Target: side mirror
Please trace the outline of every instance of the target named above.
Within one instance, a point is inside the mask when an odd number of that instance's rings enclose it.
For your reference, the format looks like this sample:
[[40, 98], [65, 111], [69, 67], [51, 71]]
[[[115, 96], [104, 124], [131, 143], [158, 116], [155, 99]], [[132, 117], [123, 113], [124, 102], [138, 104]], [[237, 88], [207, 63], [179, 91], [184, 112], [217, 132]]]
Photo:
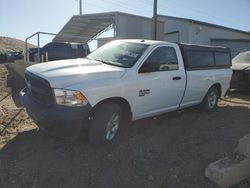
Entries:
[[154, 72], [159, 71], [160, 65], [158, 63], [154, 62], [146, 62], [146, 63], [142, 65], [143, 66], [139, 69], [139, 73], [143, 73]]

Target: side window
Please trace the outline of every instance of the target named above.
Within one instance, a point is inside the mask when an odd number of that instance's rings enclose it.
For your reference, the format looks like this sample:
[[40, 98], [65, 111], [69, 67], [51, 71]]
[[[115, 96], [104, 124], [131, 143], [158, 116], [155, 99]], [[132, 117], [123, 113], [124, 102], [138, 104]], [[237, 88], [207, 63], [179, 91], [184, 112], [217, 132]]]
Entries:
[[231, 64], [231, 60], [230, 55], [229, 53], [221, 52], [215, 52], [215, 61], [216, 65], [222, 66], [227, 65], [225, 66], [230, 66]]
[[205, 51], [187, 51], [187, 55], [188, 63], [191, 69], [192, 68], [201, 67], [205, 67], [214, 66], [214, 61], [213, 52]]
[[159, 47], [151, 53], [147, 60], [146, 60], [142, 66], [139, 71], [139, 73], [152, 72], [163, 71], [178, 70], [178, 64], [177, 57], [175, 51], [175, 49], [171, 47]]

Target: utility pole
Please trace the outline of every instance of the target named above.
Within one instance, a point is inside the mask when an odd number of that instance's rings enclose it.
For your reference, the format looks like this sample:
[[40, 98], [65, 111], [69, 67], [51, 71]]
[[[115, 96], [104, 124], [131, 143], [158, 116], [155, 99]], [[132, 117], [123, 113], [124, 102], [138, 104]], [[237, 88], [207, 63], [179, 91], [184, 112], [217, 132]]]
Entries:
[[157, 0], [154, 0], [153, 11], [153, 39], [156, 40], [157, 38]]
[[82, 0], [79, 0], [79, 14], [82, 15]]

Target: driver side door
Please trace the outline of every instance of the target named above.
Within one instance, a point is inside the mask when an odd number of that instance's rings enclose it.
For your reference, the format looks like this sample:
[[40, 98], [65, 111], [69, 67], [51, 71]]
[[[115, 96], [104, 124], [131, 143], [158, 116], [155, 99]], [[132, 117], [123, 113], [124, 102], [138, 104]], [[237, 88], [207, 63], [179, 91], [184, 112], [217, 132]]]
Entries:
[[175, 49], [174, 47], [166, 46], [162, 46], [153, 50], [147, 58], [139, 69], [137, 77], [138, 81], [138, 91], [139, 91], [136, 102], [136, 116], [138, 119], [155, 115], [174, 110], [178, 108], [183, 95], [185, 84], [185, 73], [183, 70], [179, 70], [178, 62]]

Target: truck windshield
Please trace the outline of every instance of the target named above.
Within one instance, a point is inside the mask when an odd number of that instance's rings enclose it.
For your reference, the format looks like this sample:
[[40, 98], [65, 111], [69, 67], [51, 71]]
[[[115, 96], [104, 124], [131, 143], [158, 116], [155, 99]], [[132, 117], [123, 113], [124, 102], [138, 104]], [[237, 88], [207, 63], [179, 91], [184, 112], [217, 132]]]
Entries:
[[135, 43], [129, 42], [118, 41], [114, 41], [106, 44], [96, 50], [87, 56], [87, 58], [94, 60], [99, 61], [105, 64], [127, 68], [128, 68], [132, 67], [141, 56], [144, 52], [147, 49], [148, 45]]

